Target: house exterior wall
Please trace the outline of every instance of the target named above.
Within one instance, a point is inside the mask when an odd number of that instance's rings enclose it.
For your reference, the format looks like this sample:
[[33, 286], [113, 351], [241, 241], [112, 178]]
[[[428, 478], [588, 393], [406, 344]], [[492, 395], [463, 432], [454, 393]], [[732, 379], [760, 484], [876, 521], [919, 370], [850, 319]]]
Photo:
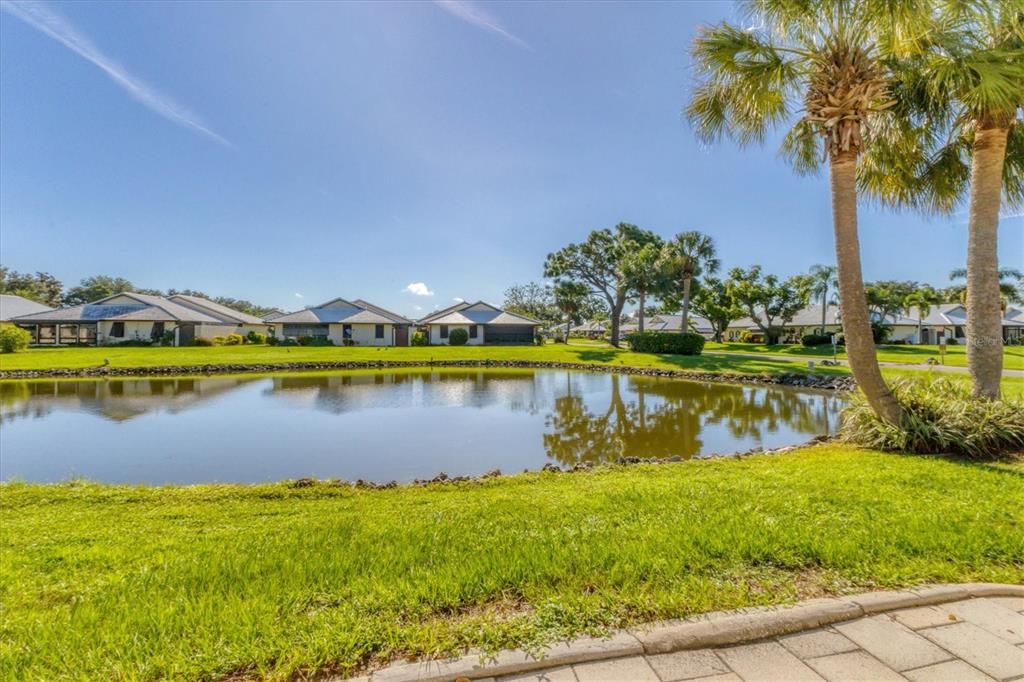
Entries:
[[[97, 322], [97, 344], [102, 345], [116, 344], [126, 341], [150, 341], [153, 327], [155, 321], [124, 321], [124, 337], [110, 337], [110, 330], [115, 322], [105, 320]], [[165, 330], [173, 330], [177, 323], [173, 320], [164, 321]]]
[[[441, 337], [441, 325], [429, 324], [430, 330], [429, 339], [430, 345], [449, 345], [449, 339]], [[478, 330], [477, 338], [468, 338], [466, 345], [481, 345], [485, 343], [486, 329], [485, 325], [476, 325]], [[469, 334], [469, 325], [447, 325], [449, 335], [453, 329], [464, 329]]]
[[[357, 323], [351, 325], [352, 329], [351, 339], [354, 345], [361, 346], [391, 346], [394, 342], [394, 324], [384, 324], [384, 337], [378, 340], [375, 335], [376, 324], [367, 324]], [[344, 345], [343, 324], [336, 323], [330, 325], [328, 336], [335, 345]]]
[[212, 338], [216, 336], [224, 336], [230, 334], [239, 334], [244, 337], [251, 331], [267, 335], [270, 325], [251, 324], [213, 323], [196, 323], [196, 337]]

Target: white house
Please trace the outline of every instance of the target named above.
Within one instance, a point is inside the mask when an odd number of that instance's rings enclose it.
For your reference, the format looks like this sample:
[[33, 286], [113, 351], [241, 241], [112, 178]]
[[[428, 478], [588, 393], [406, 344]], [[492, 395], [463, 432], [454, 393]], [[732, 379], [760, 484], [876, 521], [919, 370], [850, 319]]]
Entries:
[[[191, 295], [176, 294], [168, 297], [168, 300], [216, 319], [218, 323], [203, 323], [195, 326], [194, 336], [209, 338], [231, 334], [238, 334], [245, 336], [251, 332], [267, 335], [271, 326], [258, 317], [238, 311], [205, 298]], [[182, 339], [182, 346], [191, 340]]]
[[339, 297], [322, 304], [287, 314], [271, 316], [265, 321], [271, 325], [273, 334], [282, 339], [297, 339], [308, 337], [328, 339], [335, 345], [386, 346], [409, 346], [413, 321], [360, 299], [350, 301]]
[[186, 345], [196, 337], [196, 329], [208, 325], [222, 325], [223, 321], [213, 316], [185, 306], [161, 296], [125, 292], [106, 297], [91, 303], [65, 307], [18, 316], [10, 321], [29, 330], [33, 336], [33, 343], [39, 345], [107, 345], [133, 341], [147, 342], [161, 340], [167, 332], [172, 332], [174, 345]]
[[465, 329], [469, 337], [467, 343], [471, 345], [492, 344], [532, 344], [538, 329], [542, 328], [542, 323], [532, 319], [505, 311], [482, 301], [474, 303], [462, 302], [431, 314], [419, 320], [417, 326], [427, 331], [430, 345], [448, 345], [451, 331], [455, 329]]

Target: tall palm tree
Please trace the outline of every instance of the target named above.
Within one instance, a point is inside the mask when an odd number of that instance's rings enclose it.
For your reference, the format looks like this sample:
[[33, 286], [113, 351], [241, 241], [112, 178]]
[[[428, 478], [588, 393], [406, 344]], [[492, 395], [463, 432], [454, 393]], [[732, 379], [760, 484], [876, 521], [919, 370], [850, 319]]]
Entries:
[[574, 281], [562, 280], [556, 282], [553, 290], [555, 306], [566, 316], [566, 333], [565, 340], [567, 344], [572, 322], [577, 320], [579, 312], [583, 306], [585, 300], [590, 292], [586, 285]]
[[685, 333], [688, 329], [691, 288], [694, 279], [704, 274], [715, 274], [720, 266], [713, 239], [709, 236], [698, 231], [686, 231], [678, 234], [666, 244], [666, 259], [668, 267], [679, 284], [682, 295], [682, 306], [680, 331]]
[[862, 279], [857, 220], [857, 159], [870, 142], [868, 123], [891, 105], [883, 59], [900, 47], [898, 39], [928, 12], [926, 0], [882, 4], [871, 0], [751, 0], [745, 4], [752, 28], [723, 24], [703, 28], [694, 42], [693, 53], [700, 79], [686, 112], [699, 137], [710, 142], [726, 135], [744, 144], [763, 141], [769, 130], [781, 124], [793, 124], [783, 143], [783, 151], [799, 172], [813, 172], [822, 164], [821, 142], [829, 165], [840, 304], [850, 366], [858, 384], [874, 411], [888, 422], [899, 423], [902, 410], [882, 377], [877, 361]]
[[933, 298], [923, 291], [918, 290], [907, 295], [903, 302], [905, 315], [911, 316], [916, 310], [918, 321], [917, 341], [918, 345], [923, 344], [922, 330], [923, 332], [923, 319], [927, 317], [931, 311], [931, 306], [934, 302]]
[[994, 2], [948, 0], [936, 3], [930, 28], [916, 44], [917, 54], [894, 62], [898, 77], [892, 92], [900, 115], [892, 119], [895, 127], [887, 131], [895, 143], [875, 146], [879, 154], [864, 165], [862, 185], [886, 203], [944, 213], [950, 212], [969, 194], [966, 289], [968, 361], [975, 396], [993, 399], [999, 396], [1003, 360], [997, 237], [1001, 201], [1009, 205], [1024, 204], [1024, 128], [1017, 119], [1024, 105], [1024, 0], [1002, 0]]
[[639, 304], [638, 311], [638, 323], [637, 328], [640, 333], [644, 331], [646, 297], [650, 294], [657, 293], [661, 290], [665, 278], [661, 258], [663, 244], [660, 238], [642, 245], [637, 245], [623, 257], [622, 262], [623, 271], [629, 286], [636, 292]]
[[811, 267], [809, 277], [810, 291], [811, 295], [821, 300], [822, 311], [821, 326], [820, 332], [824, 335], [827, 322], [827, 309], [830, 291], [838, 288], [837, 273], [837, 266], [815, 265]]

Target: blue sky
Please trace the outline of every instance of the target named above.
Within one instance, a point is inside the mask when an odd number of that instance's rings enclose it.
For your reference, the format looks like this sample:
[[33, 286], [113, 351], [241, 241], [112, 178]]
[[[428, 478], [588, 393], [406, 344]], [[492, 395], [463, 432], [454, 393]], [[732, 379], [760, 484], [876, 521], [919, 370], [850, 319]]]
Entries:
[[[714, 235], [725, 267], [757, 263], [783, 276], [834, 260], [826, 179], [796, 177], [776, 155], [776, 144], [744, 151], [727, 142], [702, 148], [679, 113], [693, 85], [687, 48], [698, 25], [736, 16], [730, 3], [114, 3], [9, 4], [0, 15], [0, 262], [16, 270], [48, 270], [70, 285], [91, 274], [118, 274], [149, 288], [191, 288], [293, 309], [339, 296], [362, 297], [411, 316], [450, 304], [455, 297], [500, 302], [507, 284], [541, 279], [544, 255], [593, 230], [627, 220], [665, 235], [694, 228]], [[862, 208], [861, 231], [865, 277], [945, 282], [945, 273], [965, 262], [966, 216], [927, 219]], [[1006, 265], [1024, 266], [1023, 218], [1007, 216], [1001, 224], [1001, 257]]]

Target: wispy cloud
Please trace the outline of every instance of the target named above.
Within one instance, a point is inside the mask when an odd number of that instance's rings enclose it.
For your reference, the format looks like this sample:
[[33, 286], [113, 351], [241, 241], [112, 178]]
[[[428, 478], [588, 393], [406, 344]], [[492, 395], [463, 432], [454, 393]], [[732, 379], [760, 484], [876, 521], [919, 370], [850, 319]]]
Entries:
[[499, 20], [483, 8], [468, 0], [434, 0], [434, 4], [450, 14], [474, 26], [494, 33], [506, 40], [520, 47], [527, 49], [533, 49], [529, 44], [503, 27]]
[[294, 296], [299, 299], [303, 299], [305, 297], [300, 293], [295, 293]]
[[465, 299], [464, 299], [460, 297], [453, 297], [453, 299], [452, 300], [457, 303], [460, 303], [465, 302]]
[[232, 146], [230, 142], [212, 130], [196, 115], [136, 77], [106, 55], [86, 36], [78, 31], [67, 19], [40, 2], [17, 0], [1, 0], [0, 8], [68, 48], [103, 71], [107, 76], [139, 102], [155, 113], [181, 126], [203, 135], [225, 146]]
[[433, 296], [434, 292], [430, 290], [424, 282], [412, 282], [405, 287], [404, 291], [419, 296]]

